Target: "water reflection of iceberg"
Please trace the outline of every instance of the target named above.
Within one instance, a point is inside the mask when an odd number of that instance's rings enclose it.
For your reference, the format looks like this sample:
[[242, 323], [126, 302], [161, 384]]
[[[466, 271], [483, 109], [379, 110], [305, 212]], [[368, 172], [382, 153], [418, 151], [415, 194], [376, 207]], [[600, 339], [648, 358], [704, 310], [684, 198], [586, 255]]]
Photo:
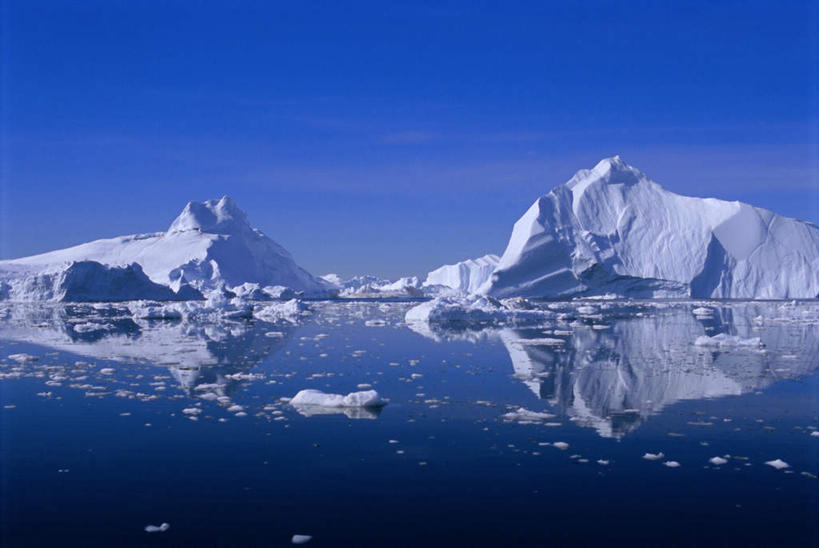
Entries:
[[[629, 313], [622, 310], [586, 322], [580, 315], [569, 326], [555, 324], [556, 330], [510, 328], [493, 330], [509, 353], [516, 377], [557, 411], [570, 417], [579, 424], [593, 428], [603, 437], [621, 437], [636, 428], [652, 415], [675, 402], [742, 394], [765, 387], [778, 380], [802, 376], [816, 369], [819, 362], [819, 326], [815, 305], [791, 306], [779, 302], [714, 306], [708, 314], [693, 315], [692, 306], [682, 305]], [[696, 338], [727, 333], [741, 340], [759, 337], [765, 347], [695, 346]], [[435, 338], [440, 339], [445, 331], [445, 326], [434, 326]], [[459, 339], [469, 339], [460, 329], [452, 335]]]
[[[0, 309], [0, 338], [27, 342], [91, 358], [129, 363], [148, 363], [166, 367], [184, 391], [193, 395], [200, 386], [220, 396], [230, 395], [241, 382], [242, 378], [267, 357], [285, 346], [294, 328], [291, 323], [272, 324], [256, 321], [221, 321], [213, 322], [134, 320], [126, 307], [114, 305], [38, 305], [6, 306]], [[282, 336], [270, 337], [265, 334], [273, 328]]]

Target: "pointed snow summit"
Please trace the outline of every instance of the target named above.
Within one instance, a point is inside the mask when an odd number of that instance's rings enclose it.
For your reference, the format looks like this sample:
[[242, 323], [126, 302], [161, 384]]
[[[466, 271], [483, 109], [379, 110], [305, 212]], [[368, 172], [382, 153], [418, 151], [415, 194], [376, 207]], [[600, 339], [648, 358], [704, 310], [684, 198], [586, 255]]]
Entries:
[[812, 224], [784, 217], [744, 203], [682, 196], [666, 190], [617, 156], [600, 161], [592, 170], [581, 170], [569, 180], [538, 199], [515, 225], [507, 247], [494, 273], [478, 292], [496, 296], [550, 297], [605, 294], [636, 297], [759, 298], [815, 298], [819, 293], [819, 228]]
[[[61, 272], [75, 262], [92, 261], [111, 267], [122, 267], [136, 263], [151, 282], [171, 287], [175, 291], [195, 289], [206, 292], [253, 284], [259, 287], [280, 286], [308, 294], [325, 294], [329, 286], [297, 265], [290, 254], [278, 244], [248, 224], [246, 215], [229, 196], [218, 200], [188, 203], [182, 212], [173, 222], [167, 232], [99, 240], [69, 248], [11, 261], [0, 261], [0, 297], [15, 300], [52, 300], [55, 292], [41, 292], [34, 280], [39, 276]], [[118, 300], [112, 294], [110, 299], [102, 298], [98, 300]]]

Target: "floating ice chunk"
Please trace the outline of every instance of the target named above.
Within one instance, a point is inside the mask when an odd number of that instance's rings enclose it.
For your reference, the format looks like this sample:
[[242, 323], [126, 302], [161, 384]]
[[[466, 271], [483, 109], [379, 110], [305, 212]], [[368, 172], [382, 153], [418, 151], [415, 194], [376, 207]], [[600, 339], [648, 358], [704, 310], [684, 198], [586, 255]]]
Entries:
[[387, 401], [382, 398], [376, 390], [370, 390], [350, 393], [346, 395], [324, 393], [318, 390], [311, 389], [307, 389], [299, 392], [290, 400], [290, 404], [294, 406], [313, 406], [339, 408], [346, 407], [378, 408], [386, 405]]
[[692, 311], [695, 316], [712, 316], [714, 313], [713, 309], [705, 307], [699, 307], [692, 310]]
[[296, 299], [292, 299], [282, 303], [265, 304], [255, 307], [253, 311], [253, 316], [258, 319], [265, 321], [272, 322], [283, 320], [293, 323], [297, 322], [299, 317], [303, 315], [309, 311], [309, 307], [303, 302]]
[[533, 339], [519, 339], [514, 341], [515, 344], [525, 345], [540, 346], [554, 346], [566, 344], [566, 340], [555, 338], [535, 338]]
[[769, 461], [766, 461], [765, 464], [770, 466], [778, 470], [789, 468], [790, 466], [789, 464], [782, 460], [777, 458], [777, 459]]
[[169, 523], [163, 522], [160, 526], [153, 525], [149, 525], [145, 526], [144, 530], [149, 533], [166, 532], [170, 527]]
[[242, 412], [244, 408], [241, 405], [235, 404], [227, 408], [228, 413], [229, 412], [234, 413]]
[[759, 337], [749, 338], [744, 338], [722, 333], [712, 337], [706, 336], [701, 336], [696, 339], [694, 344], [697, 346], [712, 347], [735, 347], [751, 349], [759, 349], [764, 347], [764, 345]]
[[662, 464], [665, 466], [671, 468], [675, 468], [680, 467], [680, 463], [676, 461], [667, 461]]
[[183, 415], [184, 414], [191, 415], [197, 415], [201, 413], [202, 413], [202, 409], [194, 407], [192, 408], [186, 408], [182, 410]]
[[19, 363], [28, 363], [38, 361], [39, 359], [38, 357], [23, 353], [18, 353], [14, 354], [8, 355], [8, 359], [15, 361]]
[[663, 458], [665, 457], [664, 453], [660, 452], [656, 454], [650, 453], [645, 453], [642, 458], [646, 460], [651, 460], [651, 461], [664, 459]]
[[312, 538], [312, 536], [310, 535], [294, 534], [291, 539], [291, 543], [294, 544], [305, 544], [309, 542]]
[[554, 442], [552, 445], [557, 448], [561, 450], [566, 450], [569, 446], [569, 444], [565, 442], [560, 441], [558, 442]]
[[107, 375], [110, 375], [114, 373], [116, 369], [112, 368], [103, 368], [99, 370], [99, 373]]
[[819, 430], [816, 430], [811, 432], [810, 436], [815, 437], [819, 437]]
[[729, 461], [728, 460], [724, 458], [717, 456], [710, 458], [709, 461], [710, 463], [717, 466], [725, 464]]
[[596, 462], [600, 465], [601, 465], [605, 466], [610, 464], [610, 462], [609, 460], [599, 459]]
[[538, 412], [529, 410], [523, 407], [519, 407], [518, 409], [501, 415], [501, 419], [507, 422], [518, 422], [522, 424], [532, 424], [539, 423], [554, 417], [555, 415], [548, 413]]

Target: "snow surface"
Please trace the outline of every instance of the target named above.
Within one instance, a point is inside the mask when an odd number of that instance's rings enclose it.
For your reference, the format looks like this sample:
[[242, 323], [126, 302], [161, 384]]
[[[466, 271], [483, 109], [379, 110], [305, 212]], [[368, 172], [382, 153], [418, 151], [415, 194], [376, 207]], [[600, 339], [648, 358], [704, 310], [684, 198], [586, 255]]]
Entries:
[[688, 197], [669, 192], [617, 156], [600, 161], [592, 170], [582, 170], [564, 184], [538, 199], [515, 225], [507, 247], [494, 273], [478, 292], [497, 297], [517, 296], [540, 297], [604, 294], [637, 297], [788, 298], [815, 298], [819, 293], [819, 227], [738, 202]]
[[[311, 295], [327, 295], [332, 287], [322, 280], [315, 278], [296, 264], [290, 254], [271, 239], [249, 225], [245, 214], [229, 196], [221, 199], [202, 202], [190, 202], [173, 222], [167, 232], [126, 236], [94, 241], [69, 248], [20, 259], [0, 261], [0, 299], [19, 300], [73, 300], [75, 295], [62, 293], [56, 285], [58, 279], [80, 277], [83, 281], [72, 286], [80, 300], [127, 300], [134, 299], [171, 300], [176, 295], [186, 298], [201, 298], [200, 292], [220, 291], [224, 288], [243, 286], [241, 292], [256, 291], [276, 296], [284, 288]], [[89, 266], [88, 260], [110, 267], [131, 269], [132, 282], [126, 283], [120, 295], [116, 293], [118, 281], [124, 274], [111, 268], [104, 270]], [[160, 290], [137, 279], [143, 272], [152, 283], [173, 288], [177, 294], [168, 289], [161, 299]], [[86, 286], [97, 293], [84, 294]], [[246, 288], [246, 283], [257, 284], [256, 288]], [[137, 273], [134, 263], [141, 267]]]

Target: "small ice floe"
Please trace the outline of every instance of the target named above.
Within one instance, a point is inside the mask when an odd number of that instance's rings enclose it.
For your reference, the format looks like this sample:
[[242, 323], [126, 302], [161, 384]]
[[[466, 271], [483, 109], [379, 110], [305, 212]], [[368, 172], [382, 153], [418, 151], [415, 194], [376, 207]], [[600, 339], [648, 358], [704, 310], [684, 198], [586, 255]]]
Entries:
[[267, 337], [274, 338], [282, 338], [286, 335], [283, 332], [279, 331], [270, 331], [265, 333], [266, 338]]
[[815, 430], [811, 432], [810, 436], [815, 437], [819, 437], [819, 430]]
[[604, 466], [606, 466], [610, 464], [610, 462], [609, 460], [601, 459], [596, 460], [597, 464]]
[[99, 374], [110, 375], [114, 374], [115, 370], [114, 368], [103, 368], [99, 370]]
[[705, 335], [697, 337], [695, 341], [695, 346], [708, 347], [732, 347], [750, 350], [759, 350], [765, 347], [759, 337], [747, 338], [722, 333], [710, 337]]
[[789, 468], [790, 466], [789, 464], [782, 460], [777, 458], [777, 459], [769, 461], [766, 461], [765, 464], [770, 466], [778, 470]]
[[242, 412], [244, 409], [241, 405], [235, 404], [225, 409], [229, 412], [234, 413]]
[[186, 408], [182, 410], [182, 413], [188, 415], [197, 415], [201, 413], [202, 413], [202, 409], [194, 407], [190, 408]]
[[29, 363], [34, 362], [39, 360], [39, 358], [25, 353], [18, 353], [14, 354], [8, 355], [8, 359], [20, 363]]
[[375, 419], [388, 401], [380, 396], [375, 390], [353, 392], [346, 395], [324, 393], [318, 390], [309, 389], [298, 392], [289, 402], [300, 414], [309, 417], [315, 415], [332, 414], [341, 413], [352, 419]]
[[367, 383], [359, 383], [361, 384], [357, 384], [357, 388], [361, 389], [363, 390], [372, 388], [372, 385]]
[[545, 337], [546, 338], [521, 339], [515, 340], [514, 343], [520, 345], [543, 346], [556, 346], [565, 344], [566, 341], [564, 339], [552, 338]]
[[299, 391], [289, 402], [292, 406], [307, 405], [326, 407], [384, 407], [388, 402], [380, 396], [375, 390], [370, 390], [350, 393], [346, 395], [324, 393], [318, 390], [310, 389]]
[[145, 526], [144, 530], [149, 533], [166, 532], [170, 527], [169, 523], [163, 522], [160, 526], [153, 525], [149, 525]]
[[662, 464], [665, 466], [671, 468], [675, 468], [680, 467], [680, 463], [676, 461], [667, 461]]
[[500, 418], [505, 422], [516, 422], [520, 424], [538, 424], [549, 419], [554, 418], [554, 414], [532, 411], [521, 406], [517, 409], [504, 414]]
[[723, 465], [727, 463], [728, 461], [727, 459], [717, 456], [710, 458], [709, 461], [710, 463], [717, 466]]
[[377, 327], [386, 326], [387, 322], [383, 320], [377, 319], [373, 319], [375, 320], [368, 320], [364, 322], [364, 325], [370, 327]]
[[705, 307], [699, 307], [692, 310], [693, 314], [696, 316], [704, 317], [708, 317], [713, 316], [714, 312], [713, 309]]
[[565, 450], [569, 448], [569, 444], [565, 442], [559, 441], [560, 442], [555, 442], [551, 445], [561, 450]]
[[312, 535], [294, 534], [291, 539], [291, 544], [306, 544], [312, 540]]
[[642, 458], [646, 460], [654, 461], [663, 459], [665, 457], [664, 453], [660, 452], [655, 454], [651, 453], [645, 453]]

